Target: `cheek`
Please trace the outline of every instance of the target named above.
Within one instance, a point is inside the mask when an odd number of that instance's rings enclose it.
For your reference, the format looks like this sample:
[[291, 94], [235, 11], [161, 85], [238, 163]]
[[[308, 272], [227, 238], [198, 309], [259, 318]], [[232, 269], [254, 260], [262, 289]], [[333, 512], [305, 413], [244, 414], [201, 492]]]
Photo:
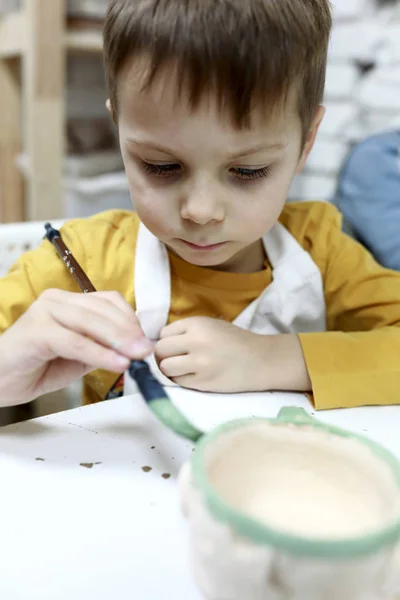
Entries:
[[172, 204], [169, 200], [168, 195], [159, 189], [153, 189], [141, 176], [133, 178], [128, 175], [129, 186], [133, 204], [140, 219], [147, 228], [155, 235], [160, 238], [167, 236], [171, 228], [171, 218], [173, 214]]
[[159, 236], [168, 232], [176, 203], [174, 200], [174, 195], [169, 191], [167, 187], [157, 186], [153, 186], [148, 179], [138, 167], [130, 158], [123, 155], [125, 170], [127, 175], [131, 198], [135, 209], [138, 214], [140, 219], [151, 232]]
[[163, 238], [168, 232], [168, 223], [161, 211], [157, 209], [157, 203], [153, 201], [154, 202], [139, 202], [136, 208], [137, 212], [142, 223], [155, 235], [160, 238]]
[[132, 161], [130, 157], [124, 154], [123, 148], [121, 148], [126, 173], [133, 205], [140, 219], [151, 232], [159, 236], [161, 232], [165, 229], [165, 222], [166, 224], [165, 214], [167, 202], [160, 190], [155, 190], [148, 183], [142, 172], [140, 172], [136, 164]]
[[261, 185], [257, 191], [255, 191], [242, 203], [241, 212], [239, 219], [244, 231], [250, 231], [254, 233], [254, 237], [260, 237], [273, 226], [278, 219], [281, 213], [287, 197], [287, 193], [290, 186], [290, 181], [283, 178], [274, 180], [270, 180]]

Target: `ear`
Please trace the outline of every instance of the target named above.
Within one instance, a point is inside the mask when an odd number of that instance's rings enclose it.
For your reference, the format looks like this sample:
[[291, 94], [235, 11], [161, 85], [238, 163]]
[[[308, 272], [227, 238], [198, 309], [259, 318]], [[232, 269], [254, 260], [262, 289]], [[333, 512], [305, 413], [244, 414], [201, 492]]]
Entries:
[[111, 103], [110, 99], [107, 99], [106, 103], [106, 107], [111, 116], [112, 119], [115, 125], [117, 125], [117, 120], [115, 111], [112, 106]]
[[304, 146], [296, 171], [297, 174], [302, 170], [307, 159], [313, 147], [318, 130], [326, 111], [324, 107], [320, 105], [317, 110], [314, 117], [313, 121], [308, 133]]

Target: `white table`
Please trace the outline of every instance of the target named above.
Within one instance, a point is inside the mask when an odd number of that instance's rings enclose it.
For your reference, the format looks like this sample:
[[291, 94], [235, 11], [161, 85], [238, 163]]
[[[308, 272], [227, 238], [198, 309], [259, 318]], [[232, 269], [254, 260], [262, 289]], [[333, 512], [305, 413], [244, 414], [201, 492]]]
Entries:
[[[0, 531], [0, 598], [7, 600], [111, 600], [163, 600], [169, 596], [177, 600], [201, 600], [191, 579], [186, 550], [186, 525], [181, 515], [176, 480], [180, 466], [192, 453], [192, 444], [179, 438], [158, 423], [138, 395], [77, 409], [0, 429], [1, 524]], [[226, 398], [202, 397], [190, 407], [185, 406], [178, 390], [175, 400], [197, 424], [209, 427], [228, 418], [248, 414], [275, 416], [281, 405], [302, 405], [312, 412], [307, 400], [299, 396], [243, 396], [228, 404]], [[319, 418], [365, 433], [388, 446], [400, 457], [400, 407], [321, 412]], [[152, 471], [144, 472], [142, 467], [151, 467]]]

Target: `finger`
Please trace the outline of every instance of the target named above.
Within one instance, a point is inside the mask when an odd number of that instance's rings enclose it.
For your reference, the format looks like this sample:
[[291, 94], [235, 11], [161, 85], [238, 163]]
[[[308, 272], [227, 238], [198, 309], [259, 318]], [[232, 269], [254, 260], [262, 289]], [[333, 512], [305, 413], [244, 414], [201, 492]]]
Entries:
[[202, 390], [201, 386], [197, 383], [196, 382], [196, 376], [193, 374], [187, 374], [189, 375], [178, 376], [173, 378], [174, 383], [175, 383], [181, 387], [198, 391], [205, 391], [207, 390]]
[[101, 292], [97, 292], [96, 295], [99, 298], [103, 299], [119, 308], [123, 312], [128, 316], [134, 315], [135, 319], [137, 320], [136, 314], [133, 308], [125, 299], [121, 294], [115, 291], [105, 291]]
[[34, 393], [36, 397], [43, 394], [53, 392], [64, 388], [85, 375], [93, 371], [93, 367], [79, 362], [67, 360], [63, 358], [59, 358], [52, 361], [45, 373], [45, 378], [36, 383]]
[[101, 315], [113, 318], [116, 322], [125, 323], [127, 317], [135, 322], [140, 326], [139, 322], [133, 309], [118, 292], [96, 292], [88, 294], [73, 293], [62, 290], [48, 290], [41, 295], [52, 302], [73, 305], [79, 307], [86, 307], [90, 305], [91, 309]]
[[167, 358], [161, 361], [159, 366], [162, 373], [169, 378], [174, 378], [189, 375], [193, 375], [193, 367], [192, 362], [188, 356], [179, 356], [177, 357]]
[[207, 392], [215, 392], [215, 386], [208, 381], [199, 378], [194, 374], [187, 374], [189, 375], [178, 376], [173, 378], [174, 383], [175, 383], [181, 387], [189, 389], [196, 391]]
[[139, 325], [134, 321], [127, 320], [116, 323], [114, 319], [107, 318], [107, 315], [100, 315], [87, 307], [76, 306], [67, 304], [55, 303], [49, 304], [50, 315], [60, 325], [81, 335], [86, 336], [98, 342], [102, 345], [113, 349], [120, 354], [132, 359], [139, 359], [143, 358], [152, 352], [152, 346], [151, 342], [144, 338]]
[[47, 341], [48, 351], [47, 361], [49, 361], [60, 358], [80, 363], [92, 369], [103, 369], [119, 373], [125, 371], [128, 367], [130, 362], [128, 358], [123, 356], [115, 351], [102, 345], [87, 337], [60, 325], [53, 333], [52, 337]]
[[164, 327], [161, 331], [160, 336], [160, 340], [171, 336], [176, 336], [181, 335], [187, 332], [188, 326], [187, 328], [187, 323], [188, 319], [176, 321]]
[[179, 356], [188, 354], [187, 342], [187, 338], [183, 335], [173, 336], [164, 338], [158, 341], [155, 347], [155, 352], [156, 358], [160, 361], [167, 358], [175, 356]]

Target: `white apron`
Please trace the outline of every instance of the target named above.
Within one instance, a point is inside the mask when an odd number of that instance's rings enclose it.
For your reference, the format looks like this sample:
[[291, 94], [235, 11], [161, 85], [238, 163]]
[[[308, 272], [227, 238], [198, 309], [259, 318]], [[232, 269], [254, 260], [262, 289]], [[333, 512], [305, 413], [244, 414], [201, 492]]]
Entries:
[[[326, 331], [326, 315], [322, 276], [316, 264], [285, 227], [278, 223], [263, 237], [264, 247], [273, 271], [273, 280], [260, 296], [254, 301], [233, 321], [234, 325], [258, 334], [302, 333]], [[136, 314], [146, 336], [153, 341], [158, 341], [162, 329], [167, 323], [170, 309], [171, 289], [170, 267], [167, 249], [144, 225], [140, 224], [136, 248], [135, 265], [135, 288]], [[192, 415], [181, 404], [183, 389], [160, 372], [153, 355], [148, 360], [154, 374], [167, 389], [172, 401], [178, 405], [187, 418], [193, 422]], [[211, 394], [184, 389], [184, 395], [186, 406], [202, 397], [203, 413], [206, 407], [203, 398], [212, 396], [213, 406], [215, 406], [215, 396], [223, 396], [225, 408], [229, 403], [226, 395]], [[261, 416], [254, 406], [247, 405], [247, 415], [241, 410], [237, 411], [237, 402], [231, 418], [253, 415]], [[137, 393], [136, 383], [125, 373], [124, 395]], [[237, 400], [241, 394], [227, 394]], [[258, 401], [262, 394], [252, 394]], [[213, 423], [226, 419], [217, 417]], [[263, 396], [262, 404], [265, 404], [265, 393]], [[293, 403], [300, 405], [299, 401]]]

